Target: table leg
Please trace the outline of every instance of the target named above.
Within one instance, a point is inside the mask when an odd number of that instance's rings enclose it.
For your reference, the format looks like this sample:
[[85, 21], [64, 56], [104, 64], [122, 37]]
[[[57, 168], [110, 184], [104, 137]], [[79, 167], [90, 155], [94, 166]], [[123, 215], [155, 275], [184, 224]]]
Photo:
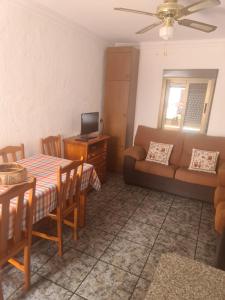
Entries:
[[84, 227], [85, 225], [86, 208], [86, 204], [87, 194], [86, 190], [80, 193], [79, 206], [78, 217], [79, 227]]

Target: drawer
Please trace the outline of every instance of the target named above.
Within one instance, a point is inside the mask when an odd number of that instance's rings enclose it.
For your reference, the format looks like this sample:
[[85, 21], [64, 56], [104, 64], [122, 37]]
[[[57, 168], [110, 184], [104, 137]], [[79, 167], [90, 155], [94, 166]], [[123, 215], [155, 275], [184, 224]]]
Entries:
[[107, 146], [105, 142], [106, 141], [104, 141], [94, 144], [88, 146], [88, 158], [90, 158], [96, 156], [101, 155], [105, 152], [107, 151]]
[[103, 162], [107, 161], [106, 160], [106, 153], [103, 153], [103, 154], [91, 157], [92, 158], [89, 158], [87, 162], [91, 164], [95, 164]]

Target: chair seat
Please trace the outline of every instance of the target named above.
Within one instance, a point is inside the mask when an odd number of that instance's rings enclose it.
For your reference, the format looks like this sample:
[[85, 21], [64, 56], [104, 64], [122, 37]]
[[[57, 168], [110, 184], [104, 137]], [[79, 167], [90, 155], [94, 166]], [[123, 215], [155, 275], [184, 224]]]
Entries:
[[212, 187], [216, 187], [217, 185], [217, 179], [218, 179], [216, 174], [214, 174], [203, 172], [194, 171], [188, 170], [188, 169], [183, 167], [176, 170], [175, 179], [185, 182], [201, 185], [206, 186]]
[[174, 178], [175, 170], [175, 166], [171, 165], [169, 165], [169, 166], [157, 163], [146, 161], [136, 161], [135, 168], [135, 170], [146, 173], [149, 173], [155, 175], [171, 178]]

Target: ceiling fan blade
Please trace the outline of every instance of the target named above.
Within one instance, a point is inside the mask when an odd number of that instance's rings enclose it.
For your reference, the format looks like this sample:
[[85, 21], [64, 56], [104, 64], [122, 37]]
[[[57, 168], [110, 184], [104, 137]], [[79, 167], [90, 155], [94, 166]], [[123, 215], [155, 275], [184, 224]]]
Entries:
[[208, 33], [209, 33], [217, 29], [217, 26], [211, 25], [209, 24], [196, 21], [187, 19], [182, 19], [184, 20], [178, 20], [178, 24], [184, 26], [192, 28], [198, 30]]
[[163, 22], [162, 21], [160, 22], [154, 23], [149, 26], [146, 27], [135, 33], [138, 34], [142, 34], [148, 31], [149, 31], [154, 28], [162, 24]]
[[208, 8], [212, 8], [213, 7], [221, 4], [220, 0], [202, 0], [181, 9], [180, 14], [181, 12], [180, 18], [184, 16], [186, 16], [194, 13]]
[[156, 16], [156, 14], [148, 12], [141, 11], [132, 9], [124, 8], [114, 8], [114, 10], [133, 13], [140, 14], [142, 14], [150, 16]]

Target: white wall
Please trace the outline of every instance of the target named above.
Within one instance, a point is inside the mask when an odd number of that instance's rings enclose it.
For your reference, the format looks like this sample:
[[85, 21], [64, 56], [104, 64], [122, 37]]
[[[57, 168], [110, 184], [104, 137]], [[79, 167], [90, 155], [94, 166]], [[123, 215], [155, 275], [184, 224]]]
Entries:
[[152, 127], [157, 127], [159, 109], [160, 103], [162, 84], [162, 75], [164, 69], [219, 69], [219, 74], [216, 87], [209, 125], [208, 134], [213, 135], [225, 136], [225, 40], [211, 40], [206, 41], [195, 41], [173, 42], [166, 43], [162, 42], [152, 43], [142, 43], [140, 47], [141, 49], [139, 76], [137, 100], [135, 124], [135, 129], [140, 124]]
[[40, 138], [52, 134], [61, 134], [65, 136], [73, 135], [80, 132], [80, 114], [84, 112], [101, 110], [102, 102], [104, 49], [106, 45], [104, 41], [96, 37], [84, 29], [44, 10], [31, 4], [29, 0], [0, 0], [0, 147], [17, 144], [23, 142], [25, 146], [26, 154], [30, 155], [40, 151]]

